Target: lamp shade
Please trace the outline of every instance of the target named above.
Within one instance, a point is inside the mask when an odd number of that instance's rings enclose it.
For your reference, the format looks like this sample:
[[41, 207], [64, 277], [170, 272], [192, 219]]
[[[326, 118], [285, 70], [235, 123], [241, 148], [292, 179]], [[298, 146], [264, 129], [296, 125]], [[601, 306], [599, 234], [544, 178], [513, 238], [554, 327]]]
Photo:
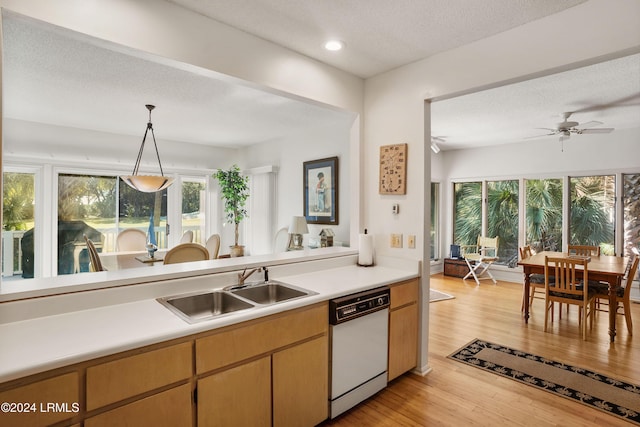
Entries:
[[139, 191], [151, 193], [163, 190], [173, 184], [174, 178], [172, 177], [145, 175], [131, 175], [129, 176], [122, 176], [121, 179], [131, 187]]
[[289, 229], [289, 233], [294, 234], [308, 234], [309, 232], [305, 216], [293, 216], [291, 222]]
[[[148, 104], [145, 106], [149, 112], [149, 120], [142, 141], [134, 168], [132, 174], [128, 176], [122, 176], [121, 179], [134, 189], [143, 192], [151, 193], [163, 190], [168, 187], [174, 182], [174, 178], [164, 176], [164, 175], [151, 120], [151, 113], [155, 107], [154, 105]], [[147, 136], [149, 129], [151, 132], [161, 176], [141, 175], [138, 174]]]

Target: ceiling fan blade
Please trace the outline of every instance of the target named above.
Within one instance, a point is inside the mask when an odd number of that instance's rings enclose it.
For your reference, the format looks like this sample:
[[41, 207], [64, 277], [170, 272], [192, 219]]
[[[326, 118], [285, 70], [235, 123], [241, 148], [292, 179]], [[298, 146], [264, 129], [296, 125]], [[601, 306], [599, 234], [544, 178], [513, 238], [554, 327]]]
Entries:
[[556, 135], [556, 134], [555, 130], [554, 132], [545, 134], [530, 136], [522, 138], [524, 139], [530, 139], [541, 138], [543, 137]]
[[608, 133], [612, 132], [615, 128], [594, 128], [590, 129], [586, 129], [580, 130], [580, 134], [595, 134]]
[[633, 93], [631, 95], [617, 99], [607, 103], [590, 105], [575, 110], [574, 113], [578, 113], [600, 111], [613, 108], [630, 107], [640, 105], [640, 93]]
[[581, 129], [585, 129], [590, 128], [596, 126], [602, 125], [604, 123], [597, 121], [588, 121], [590, 122], [583, 123], [578, 125], [576, 128]]

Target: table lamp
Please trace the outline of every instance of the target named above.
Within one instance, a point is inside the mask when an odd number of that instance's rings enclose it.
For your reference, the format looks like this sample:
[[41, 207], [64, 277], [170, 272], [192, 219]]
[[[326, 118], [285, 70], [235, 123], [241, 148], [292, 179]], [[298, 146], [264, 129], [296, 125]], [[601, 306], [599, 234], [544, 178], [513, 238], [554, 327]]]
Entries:
[[289, 229], [290, 239], [288, 250], [303, 250], [302, 242], [303, 244], [303, 234], [309, 233], [309, 232], [305, 216], [294, 216], [291, 221]]

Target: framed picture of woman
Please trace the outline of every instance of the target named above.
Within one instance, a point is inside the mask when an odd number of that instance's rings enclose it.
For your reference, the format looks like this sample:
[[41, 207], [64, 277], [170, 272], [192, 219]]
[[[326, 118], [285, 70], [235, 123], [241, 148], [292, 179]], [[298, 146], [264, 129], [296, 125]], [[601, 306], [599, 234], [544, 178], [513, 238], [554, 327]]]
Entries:
[[323, 224], [338, 225], [338, 157], [333, 157], [322, 159], [303, 162], [303, 211], [308, 224]]

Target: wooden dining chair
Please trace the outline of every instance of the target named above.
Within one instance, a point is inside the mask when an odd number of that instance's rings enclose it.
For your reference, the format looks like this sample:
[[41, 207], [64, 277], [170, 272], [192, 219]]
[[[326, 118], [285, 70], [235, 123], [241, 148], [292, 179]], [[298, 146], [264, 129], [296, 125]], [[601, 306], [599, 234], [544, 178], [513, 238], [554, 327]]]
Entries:
[[146, 250], [147, 234], [143, 231], [138, 229], [130, 228], [122, 231], [117, 235], [116, 242], [116, 251], [142, 251]]
[[[545, 289], [545, 278], [544, 274], [531, 274], [529, 277], [530, 283], [530, 287], [529, 306], [531, 309], [533, 302], [534, 298], [540, 299], [544, 299]], [[520, 257], [522, 261], [523, 260], [530, 257], [534, 255], [534, 253], [530, 245], [519, 248]], [[525, 297], [523, 288], [523, 295], [522, 302], [521, 311], [524, 311]]]
[[463, 281], [472, 275], [478, 285], [480, 284], [480, 280], [491, 279], [495, 285], [497, 282], [489, 270], [492, 264], [498, 260], [498, 237], [490, 238], [482, 236], [478, 236], [477, 245], [461, 245], [461, 252], [470, 271], [463, 277]]
[[95, 272], [106, 271], [101, 262], [99, 255], [95, 246], [93, 242], [88, 238], [86, 234], [83, 236], [85, 240], [90, 261], [90, 271]]
[[165, 255], [164, 260], [164, 264], [170, 264], [188, 262], [206, 260], [210, 259], [208, 250], [203, 246], [197, 243], [181, 243], [168, 251]]
[[568, 245], [568, 251], [569, 255], [588, 256], [600, 256], [600, 246], [580, 245]]
[[[625, 269], [622, 286], [617, 289], [617, 300], [615, 310], [616, 314], [624, 316], [629, 334], [632, 336], [633, 328], [630, 305], [630, 296], [632, 284], [636, 276], [640, 260], [640, 254], [637, 248], [633, 248], [632, 253]], [[600, 285], [596, 287], [596, 295], [595, 293], [597, 311], [608, 311], [612, 309], [609, 305], [608, 285]], [[601, 307], [607, 307], [606, 310]]]
[[568, 257], [545, 257], [545, 316], [544, 331], [547, 333], [549, 314], [553, 314], [553, 303], [556, 302], [571, 305], [576, 305], [580, 308], [579, 313], [579, 323], [582, 339], [586, 341], [586, 326], [588, 317], [593, 325], [595, 306], [595, 291], [589, 289], [588, 276], [588, 260]]
[[207, 240], [205, 243], [205, 246], [207, 249], [212, 260], [213, 259], [217, 259], [218, 257], [220, 245], [220, 235], [218, 234], [212, 234]]

